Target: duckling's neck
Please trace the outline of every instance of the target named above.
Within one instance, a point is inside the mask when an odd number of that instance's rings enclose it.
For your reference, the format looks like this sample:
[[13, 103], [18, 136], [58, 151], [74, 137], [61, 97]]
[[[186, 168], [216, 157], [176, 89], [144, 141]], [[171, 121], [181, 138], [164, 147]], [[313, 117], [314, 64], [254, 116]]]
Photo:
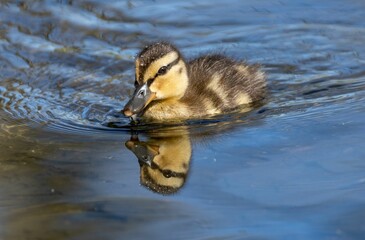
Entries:
[[191, 113], [187, 105], [182, 102], [181, 102], [180, 98], [169, 98], [171, 99], [166, 99], [162, 101], [153, 101], [144, 112], [143, 117], [147, 119], [151, 119], [161, 121], [168, 119], [170, 120], [179, 119], [184, 119], [188, 118], [191, 114]]

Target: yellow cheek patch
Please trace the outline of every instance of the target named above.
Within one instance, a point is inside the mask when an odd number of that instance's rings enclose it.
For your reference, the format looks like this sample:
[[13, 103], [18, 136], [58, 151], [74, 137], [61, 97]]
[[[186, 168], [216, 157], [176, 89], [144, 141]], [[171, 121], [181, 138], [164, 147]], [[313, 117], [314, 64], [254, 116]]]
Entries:
[[149, 67], [147, 69], [143, 77], [143, 81], [146, 82], [148, 79], [153, 78], [154, 78], [159, 69], [163, 66], [166, 66], [175, 60], [179, 57], [177, 52], [172, 52], [168, 53], [159, 59], [151, 63]]
[[[156, 99], [177, 98], [181, 98], [184, 94], [188, 86], [188, 77], [187, 77], [185, 64], [181, 59], [177, 64], [173, 65], [169, 71], [164, 75], [158, 76], [153, 82], [150, 87], [151, 91], [156, 93]], [[181, 74], [179, 71], [181, 68]]]

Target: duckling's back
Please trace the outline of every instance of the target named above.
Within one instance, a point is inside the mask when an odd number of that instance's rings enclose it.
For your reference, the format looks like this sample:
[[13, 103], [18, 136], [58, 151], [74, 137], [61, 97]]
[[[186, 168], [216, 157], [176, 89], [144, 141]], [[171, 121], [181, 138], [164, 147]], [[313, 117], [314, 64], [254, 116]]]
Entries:
[[266, 92], [266, 80], [264, 74], [257, 65], [248, 65], [243, 62], [235, 61], [224, 56], [218, 55], [209, 55], [195, 59], [188, 63], [189, 79], [189, 87], [181, 101], [191, 106], [197, 106], [190, 110], [199, 115], [214, 114], [219, 114], [237, 108], [241, 105], [257, 102], [264, 99]]

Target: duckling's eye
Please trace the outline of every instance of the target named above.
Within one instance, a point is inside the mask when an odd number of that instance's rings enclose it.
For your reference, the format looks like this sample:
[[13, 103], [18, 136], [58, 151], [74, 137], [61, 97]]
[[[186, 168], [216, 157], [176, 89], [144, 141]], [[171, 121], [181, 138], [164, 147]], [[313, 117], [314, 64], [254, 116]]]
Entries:
[[166, 73], [167, 69], [167, 66], [162, 66], [158, 71], [158, 75], [162, 75]]

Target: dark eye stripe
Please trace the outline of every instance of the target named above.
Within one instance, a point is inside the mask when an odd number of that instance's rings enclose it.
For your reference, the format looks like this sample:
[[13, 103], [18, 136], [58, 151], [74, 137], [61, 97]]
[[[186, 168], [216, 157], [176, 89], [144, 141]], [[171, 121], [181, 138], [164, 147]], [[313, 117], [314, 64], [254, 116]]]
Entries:
[[[164, 74], [165, 74], [175, 65], [180, 61], [180, 57], [179, 57], [172, 62], [167, 65], [166, 66], [166, 70]], [[154, 77], [147, 80], [147, 84], [149, 87], [158, 76], [163, 75], [161, 74], [160, 74], [157, 72]]]
[[[166, 73], [175, 65], [179, 62], [180, 58], [179, 56], [177, 59], [176, 59], [172, 62], [167, 65], [166, 64], [166, 69], [165, 73]], [[156, 73], [155, 78], [160, 74], [158, 73]]]

